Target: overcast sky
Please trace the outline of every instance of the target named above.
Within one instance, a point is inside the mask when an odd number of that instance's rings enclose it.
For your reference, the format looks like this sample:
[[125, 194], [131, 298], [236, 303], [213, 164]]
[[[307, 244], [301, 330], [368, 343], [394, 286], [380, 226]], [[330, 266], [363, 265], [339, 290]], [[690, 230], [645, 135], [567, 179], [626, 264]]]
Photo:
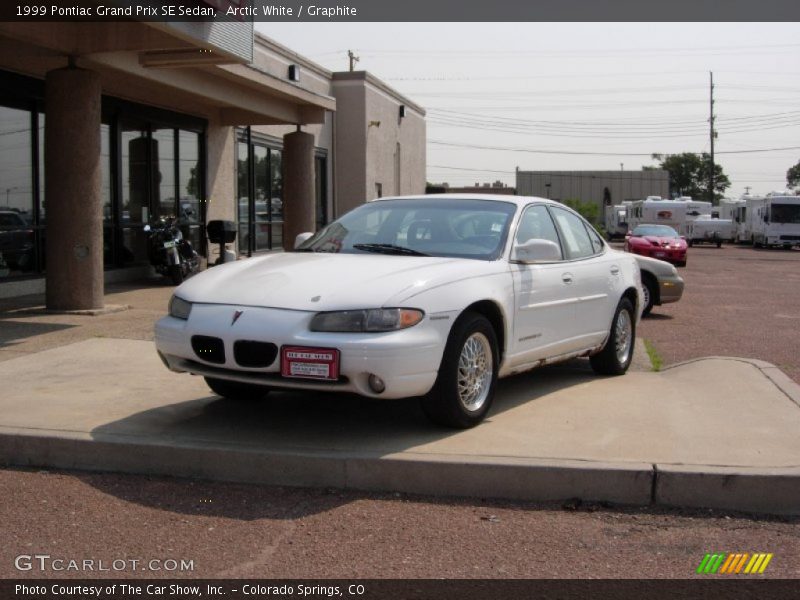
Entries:
[[428, 181], [465, 185], [499, 179], [514, 186], [514, 167], [526, 170], [561, 170], [636, 169], [653, 164], [650, 153], [709, 152], [709, 70], [714, 72], [717, 126], [716, 159], [733, 182], [726, 195], [737, 197], [749, 186], [752, 194], [786, 188], [785, 171], [800, 160], [800, 149], [753, 153], [725, 154], [745, 150], [800, 146], [800, 39], [797, 23], [629, 23], [257, 23], [256, 29], [331, 70], [347, 70], [347, 49], [352, 49], [361, 59], [356, 68], [369, 71], [427, 109]]

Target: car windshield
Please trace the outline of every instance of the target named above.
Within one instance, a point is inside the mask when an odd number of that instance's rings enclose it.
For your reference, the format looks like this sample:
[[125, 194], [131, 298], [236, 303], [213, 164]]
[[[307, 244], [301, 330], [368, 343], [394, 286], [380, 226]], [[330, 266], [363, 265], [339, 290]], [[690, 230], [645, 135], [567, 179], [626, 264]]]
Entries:
[[456, 257], [484, 260], [494, 260], [502, 254], [511, 220], [516, 210], [515, 203], [476, 199], [416, 198], [395, 200], [379, 200], [362, 205], [327, 226], [301, 245], [297, 250], [304, 251], [342, 253], [374, 253], [416, 256]]
[[633, 236], [650, 236], [665, 237], [678, 238], [679, 234], [671, 227], [663, 225], [642, 225], [635, 228], [632, 233]]

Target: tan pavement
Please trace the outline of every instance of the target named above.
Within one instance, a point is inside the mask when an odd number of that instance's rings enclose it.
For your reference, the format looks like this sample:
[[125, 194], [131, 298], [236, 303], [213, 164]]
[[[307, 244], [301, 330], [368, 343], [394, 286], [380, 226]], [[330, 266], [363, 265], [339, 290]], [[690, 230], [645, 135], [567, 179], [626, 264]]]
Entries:
[[337, 395], [274, 393], [257, 406], [231, 403], [212, 395], [201, 378], [167, 372], [157, 357], [152, 342], [145, 339], [169, 294], [169, 288], [117, 291], [112, 303], [132, 305], [127, 312], [92, 317], [40, 314], [10, 306], [0, 317], [0, 341], [5, 358], [0, 364], [0, 461], [15, 464], [162, 474], [267, 483], [543, 500], [577, 497], [634, 504], [659, 503], [786, 513], [800, 512], [800, 391], [797, 385], [768, 363], [730, 358], [699, 359], [657, 372], [647, 371], [641, 350], [637, 356], [638, 369], [622, 377], [596, 378], [581, 360], [500, 381], [494, 408], [485, 424], [468, 431], [441, 430], [429, 424], [415, 401], [380, 401]]

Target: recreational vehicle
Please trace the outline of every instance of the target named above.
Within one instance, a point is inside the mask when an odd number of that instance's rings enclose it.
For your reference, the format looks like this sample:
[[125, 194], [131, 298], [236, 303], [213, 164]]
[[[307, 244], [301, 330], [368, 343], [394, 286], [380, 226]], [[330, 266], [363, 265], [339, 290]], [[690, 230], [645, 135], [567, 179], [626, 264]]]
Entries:
[[604, 213], [604, 225], [607, 239], [611, 240], [617, 238], [623, 238], [628, 231], [627, 212], [625, 203], [620, 205], [606, 206]]
[[800, 246], [800, 196], [794, 195], [789, 192], [772, 192], [763, 197], [752, 197], [747, 199], [746, 210], [746, 228], [744, 234], [744, 240], [749, 233], [749, 240], [757, 247], [765, 247], [780, 246], [787, 248], [794, 246]]
[[687, 222], [711, 213], [711, 203], [693, 200], [687, 197], [671, 200], [665, 200], [658, 197], [649, 197], [645, 200], [635, 201], [630, 204], [627, 212], [628, 226], [630, 230], [641, 224], [661, 224], [671, 226], [681, 235], [685, 235]]

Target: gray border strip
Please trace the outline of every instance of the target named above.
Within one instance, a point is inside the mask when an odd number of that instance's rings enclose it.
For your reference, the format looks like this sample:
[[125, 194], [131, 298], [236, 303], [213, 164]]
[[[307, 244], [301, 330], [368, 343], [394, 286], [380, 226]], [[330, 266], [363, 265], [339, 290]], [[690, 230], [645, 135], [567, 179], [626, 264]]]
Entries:
[[[220, 9], [214, 17], [194, 19], [196, 21], [295, 22], [615, 22], [788, 22], [800, 20], [800, 5], [794, 0], [672, 0], [668, 2], [651, 0], [529, 0], [524, 2], [519, 0], [434, 0], [341, 0], [334, 2], [251, 0], [241, 5], [254, 9], [243, 16], [228, 16]], [[119, 17], [98, 17], [93, 10], [90, 16], [67, 18], [40, 17], [24, 19], [16, 16], [16, 4], [31, 5], [36, 3], [22, 1], [0, 7], [0, 21], [86, 21], [107, 22], [125, 20]], [[156, 2], [152, 0], [122, 0], [116, 4], [134, 8], [144, 5], [182, 6], [181, 2]], [[140, 13], [138, 18], [153, 21], [187, 21], [176, 9], [174, 18], [160, 14], [146, 18]], [[74, 5], [93, 6], [89, 0], [72, 0]], [[270, 6], [278, 7], [277, 15], [274, 8], [268, 17], [263, 9]]]

